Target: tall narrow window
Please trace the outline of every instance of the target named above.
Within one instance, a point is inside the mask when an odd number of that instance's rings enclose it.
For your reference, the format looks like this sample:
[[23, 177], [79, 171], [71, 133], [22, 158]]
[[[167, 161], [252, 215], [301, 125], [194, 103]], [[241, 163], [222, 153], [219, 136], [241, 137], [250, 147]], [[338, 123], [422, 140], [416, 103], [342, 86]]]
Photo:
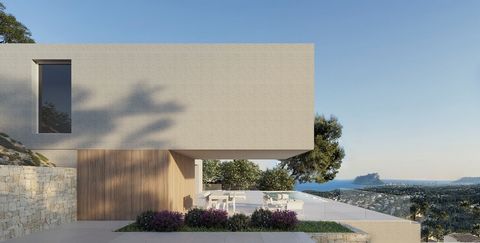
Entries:
[[71, 65], [70, 61], [38, 61], [39, 79], [39, 106], [38, 129], [39, 133], [71, 133]]

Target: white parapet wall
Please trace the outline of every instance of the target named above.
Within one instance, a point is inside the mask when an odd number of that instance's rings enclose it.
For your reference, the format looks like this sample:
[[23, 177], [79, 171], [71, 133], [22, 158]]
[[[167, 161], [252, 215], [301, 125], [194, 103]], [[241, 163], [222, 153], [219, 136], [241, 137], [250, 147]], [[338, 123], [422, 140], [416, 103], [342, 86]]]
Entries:
[[77, 174], [75, 168], [61, 168], [17, 166], [0, 165], [0, 241], [25, 235], [30, 233], [49, 229], [62, 224], [75, 221], [77, 208], [76, 179]]
[[198, 194], [203, 192], [203, 161], [201, 160], [195, 160], [195, 193]]

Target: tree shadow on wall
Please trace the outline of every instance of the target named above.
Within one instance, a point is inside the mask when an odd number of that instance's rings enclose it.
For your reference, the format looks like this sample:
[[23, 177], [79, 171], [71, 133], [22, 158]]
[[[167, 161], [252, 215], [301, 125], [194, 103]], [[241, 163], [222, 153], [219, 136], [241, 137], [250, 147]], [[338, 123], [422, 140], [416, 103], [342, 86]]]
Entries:
[[[91, 148], [106, 149], [159, 149], [168, 146], [171, 142], [163, 134], [170, 128], [176, 124], [176, 117], [186, 109], [180, 102], [169, 98], [164, 98], [166, 88], [160, 85], [153, 85], [140, 81], [130, 86], [130, 90], [124, 94], [116, 93], [114, 88], [111, 92], [100, 92], [109, 95], [108, 97], [100, 97], [96, 90], [78, 85], [73, 85], [72, 110], [72, 134], [51, 134], [33, 135], [34, 127], [36, 118], [33, 111], [36, 107], [36, 101], [32, 99], [31, 82], [26, 80], [13, 80], [0, 76], [0, 130], [9, 133], [13, 136], [23, 140], [27, 146], [38, 144], [42, 146], [34, 146], [33, 149], [87, 149]], [[111, 172], [112, 176], [108, 181], [100, 180], [91, 185], [95, 187], [100, 183], [116, 188], [123, 186], [129, 186], [131, 191], [135, 191], [137, 199], [148, 198], [155, 205], [168, 205], [168, 199], [159, 198], [155, 188], [145, 188], [141, 185], [120, 183], [119, 185], [114, 184], [124, 178], [124, 171], [135, 171], [139, 168], [138, 164], [128, 163], [124, 161], [119, 161], [117, 170]], [[89, 206], [95, 211], [108, 206], [91, 200]], [[155, 174], [142, 174], [143, 180], [156, 180]], [[193, 199], [185, 197], [183, 202], [187, 207], [191, 207]], [[163, 187], [162, 183], [156, 183], [156, 187]], [[94, 169], [87, 173], [96, 173]], [[29, 141], [22, 138], [33, 138]], [[141, 163], [148, 163], [147, 159]]]
[[[138, 81], [129, 86], [126, 94], [121, 94], [117, 89], [113, 88], [109, 91], [103, 91], [110, 88], [99, 85], [94, 88], [89, 88], [79, 85], [73, 85], [71, 124], [72, 124], [72, 134], [61, 134], [55, 133], [40, 135], [34, 135], [36, 119], [35, 112], [37, 100], [32, 99], [32, 89], [30, 80], [20, 80], [10, 79], [0, 76], [0, 130], [5, 132], [17, 138], [33, 149], [60, 149], [115, 148], [119, 149], [138, 148], [163, 148], [171, 142], [163, 135], [167, 129], [175, 125], [177, 114], [184, 111], [186, 107], [176, 100], [164, 98], [166, 88], [161, 85], [152, 85], [151, 82]], [[95, 89], [103, 89], [102, 93]]]
[[[89, 100], [93, 92], [79, 87], [74, 87], [76, 91], [73, 98], [74, 110], [72, 115], [73, 121], [73, 130], [75, 137], [79, 138], [77, 142], [77, 148], [91, 148], [106, 143], [115, 148], [128, 148], [130, 144], [137, 148], [159, 148], [168, 144], [168, 141], [161, 136], [161, 132], [171, 127], [175, 124], [174, 114], [184, 111], [185, 107], [176, 101], [170, 100], [158, 101], [158, 97], [162, 97], [163, 87], [159, 85], [153, 86], [140, 82], [132, 86], [130, 93], [123, 97], [115, 98], [116, 95], [112, 93], [112, 97], [105, 98], [111, 100], [108, 104], [91, 106], [85, 105]], [[104, 136], [112, 136], [117, 138], [106, 140], [101, 138]]]

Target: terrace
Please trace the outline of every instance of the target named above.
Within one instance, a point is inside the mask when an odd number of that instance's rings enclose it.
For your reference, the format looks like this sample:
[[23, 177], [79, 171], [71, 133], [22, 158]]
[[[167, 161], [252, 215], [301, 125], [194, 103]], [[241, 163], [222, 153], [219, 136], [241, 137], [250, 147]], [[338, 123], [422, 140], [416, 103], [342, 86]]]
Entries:
[[[290, 201], [303, 201], [303, 209], [293, 210], [297, 211], [299, 219], [304, 220], [317, 220], [334, 221], [357, 220], [378, 220], [401, 221], [410, 222], [410, 221], [385, 214], [347, 204], [305, 193], [297, 191], [271, 191], [267, 192], [263, 191], [244, 191], [245, 198], [237, 197], [235, 201], [235, 212], [234, 212], [232, 203], [228, 205], [228, 210], [230, 214], [238, 213], [251, 214], [255, 209], [269, 206], [265, 201], [266, 196], [284, 195], [287, 194]], [[209, 194], [216, 194], [233, 195], [234, 191], [206, 191], [197, 198], [197, 207], [206, 208], [208, 203], [207, 200]]]
[[[304, 206], [300, 209], [295, 209], [300, 220], [325, 221], [334, 221], [352, 227], [369, 234], [371, 238], [371, 242], [419, 242], [420, 224], [415, 222], [370, 210], [305, 193], [297, 191], [268, 192], [262, 191], [244, 191], [244, 196], [237, 197], [234, 203], [229, 203], [226, 207], [230, 214], [239, 213], [250, 214], [257, 208], [270, 208], [274, 210], [269, 203], [269, 197], [275, 197], [279, 198], [286, 194], [288, 199], [285, 201], [302, 201]], [[204, 208], [213, 206], [217, 206], [208, 203], [208, 195], [234, 195], [234, 191], [206, 191], [197, 197], [196, 206]], [[285, 208], [285, 204], [277, 207], [278, 209]], [[218, 206], [223, 208], [223, 205]]]

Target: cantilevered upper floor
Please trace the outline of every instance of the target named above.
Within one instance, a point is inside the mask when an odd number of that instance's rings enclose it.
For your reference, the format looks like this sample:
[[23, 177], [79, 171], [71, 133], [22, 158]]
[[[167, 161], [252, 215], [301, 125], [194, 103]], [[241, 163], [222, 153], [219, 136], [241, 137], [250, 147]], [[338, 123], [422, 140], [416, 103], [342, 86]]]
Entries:
[[23, 142], [32, 149], [66, 150], [79, 149], [161, 149], [176, 150], [194, 158], [285, 158], [313, 149], [314, 93], [314, 46], [310, 44], [138, 44], [69, 45], [14, 44], [0, 44], [0, 129]]

